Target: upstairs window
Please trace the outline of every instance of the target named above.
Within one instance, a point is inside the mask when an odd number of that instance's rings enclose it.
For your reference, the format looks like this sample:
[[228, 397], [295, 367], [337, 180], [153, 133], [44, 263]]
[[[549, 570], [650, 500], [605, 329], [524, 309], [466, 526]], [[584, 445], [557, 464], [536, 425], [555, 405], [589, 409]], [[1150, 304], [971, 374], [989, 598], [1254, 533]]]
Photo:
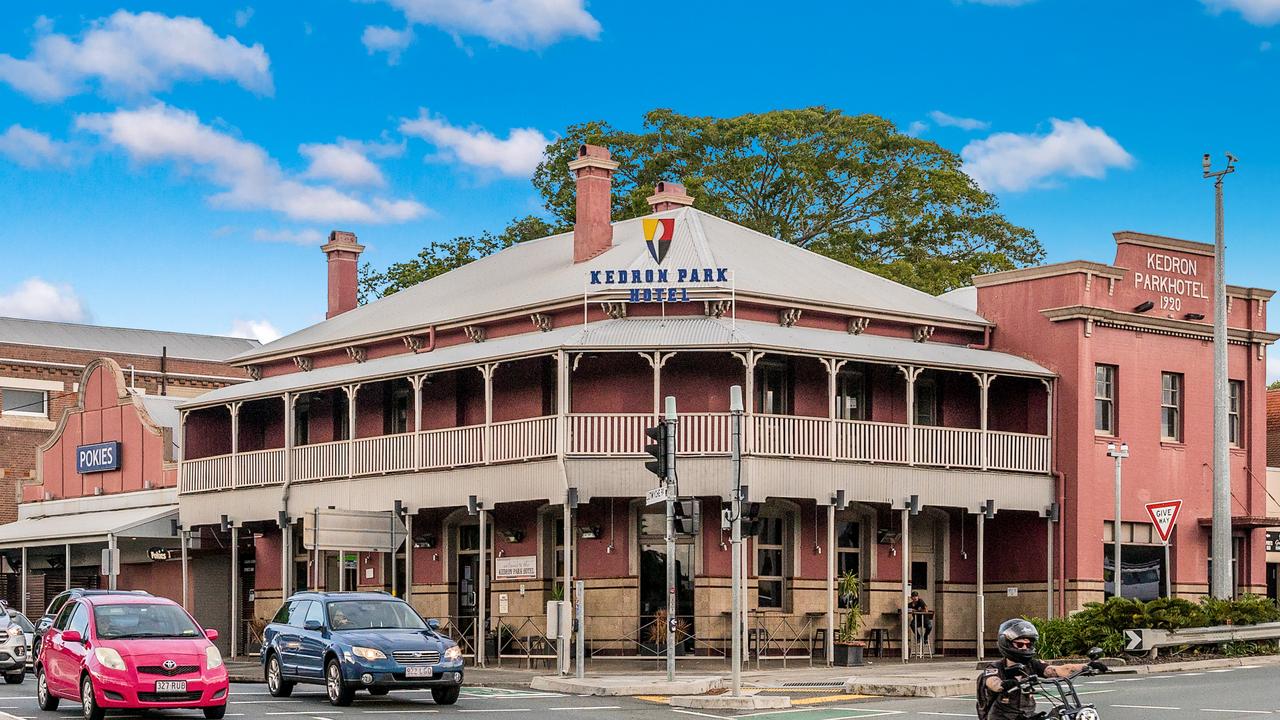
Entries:
[[408, 388], [399, 388], [388, 394], [384, 426], [384, 434], [399, 434], [408, 432], [412, 410], [412, 390]]
[[301, 446], [309, 444], [310, 416], [310, 396], [303, 396], [296, 401], [294, 409], [294, 446]]
[[3, 415], [48, 418], [48, 392], [43, 390], [20, 389], [3, 386], [0, 390], [0, 395], [3, 399], [2, 411]]
[[914, 414], [914, 424], [924, 426], [936, 426], [940, 424], [939, 399], [939, 391], [936, 379], [923, 377], [915, 381]]
[[866, 373], [860, 370], [841, 370], [837, 377], [837, 399], [836, 414], [837, 418], [847, 420], [866, 420], [870, 419]]
[[1161, 436], [1164, 441], [1182, 442], [1183, 375], [1177, 373], [1163, 372], [1162, 377], [1161, 418]]
[[1229, 441], [1232, 446], [1243, 447], [1243, 431], [1241, 410], [1243, 401], [1243, 381], [1229, 381], [1228, 429]]
[[787, 415], [791, 413], [790, 385], [789, 368], [785, 363], [779, 362], [761, 363], [759, 372], [757, 405], [759, 413], [764, 414]]
[[1110, 365], [1096, 365], [1095, 370], [1094, 402], [1095, 408], [1095, 433], [1110, 435], [1117, 435], [1116, 400], [1116, 387], [1117, 367]]

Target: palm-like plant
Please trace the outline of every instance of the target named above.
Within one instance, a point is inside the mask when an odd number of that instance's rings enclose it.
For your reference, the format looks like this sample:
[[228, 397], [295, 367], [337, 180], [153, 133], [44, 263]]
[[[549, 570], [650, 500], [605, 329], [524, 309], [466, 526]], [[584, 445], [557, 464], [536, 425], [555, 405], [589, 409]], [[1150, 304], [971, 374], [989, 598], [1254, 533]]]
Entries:
[[837, 584], [837, 593], [843, 603], [847, 607], [847, 611], [836, 634], [836, 642], [846, 644], [860, 643], [859, 635], [862, 618], [862, 613], [858, 600], [860, 589], [860, 579], [854, 571], [847, 571], [839, 577]]

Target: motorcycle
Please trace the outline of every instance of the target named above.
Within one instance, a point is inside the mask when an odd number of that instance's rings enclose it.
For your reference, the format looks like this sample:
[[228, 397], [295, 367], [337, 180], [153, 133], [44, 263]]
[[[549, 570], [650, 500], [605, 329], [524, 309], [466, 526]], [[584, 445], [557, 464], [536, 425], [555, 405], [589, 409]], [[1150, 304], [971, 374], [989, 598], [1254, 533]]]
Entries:
[[[1019, 685], [1021, 691], [1046, 701], [1051, 705], [1048, 710], [1036, 712], [1029, 720], [1101, 720], [1095, 705], [1081, 702], [1073, 681], [1076, 677], [1094, 675], [1097, 671], [1085, 665], [1082, 669], [1064, 678], [1044, 678], [1031, 675]], [[1102, 655], [1102, 649], [1093, 647], [1088, 653], [1089, 661], [1097, 661]]]

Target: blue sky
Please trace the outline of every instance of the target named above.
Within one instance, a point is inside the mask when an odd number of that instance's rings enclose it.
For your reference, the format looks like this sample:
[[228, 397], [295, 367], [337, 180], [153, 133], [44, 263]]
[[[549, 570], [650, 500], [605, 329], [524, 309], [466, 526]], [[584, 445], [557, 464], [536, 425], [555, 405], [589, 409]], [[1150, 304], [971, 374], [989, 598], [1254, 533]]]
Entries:
[[965, 156], [972, 174], [997, 194], [1008, 217], [1037, 231], [1052, 260], [1113, 258], [1112, 230], [1129, 229], [1211, 241], [1212, 187], [1199, 177], [1201, 153], [1231, 151], [1242, 159], [1228, 186], [1229, 282], [1274, 288], [1275, 189], [1280, 187], [1280, 96], [1275, 92], [1280, 50], [1280, 0], [1162, 0], [1147, 2], [897, 0], [893, 2], [675, 3], [563, 0], [324, 0], [311, 4], [253, 2], [43, 2], [11, 0], [0, 7], [0, 205], [5, 263], [0, 264], [0, 310], [119, 325], [217, 333], [291, 331], [323, 318], [325, 299], [321, 238], [333, 227], [354, 230], [368, 247], [365, 259], [379, 266], [411, 255], [431, 240], [492, 229], [539, 206], [527, 177], [542, 143], [570, 123], [596, 118], [634, 129], [647, 109], [670, 106], [681, 113], [723, 115], [820, 104], [882, 115]]

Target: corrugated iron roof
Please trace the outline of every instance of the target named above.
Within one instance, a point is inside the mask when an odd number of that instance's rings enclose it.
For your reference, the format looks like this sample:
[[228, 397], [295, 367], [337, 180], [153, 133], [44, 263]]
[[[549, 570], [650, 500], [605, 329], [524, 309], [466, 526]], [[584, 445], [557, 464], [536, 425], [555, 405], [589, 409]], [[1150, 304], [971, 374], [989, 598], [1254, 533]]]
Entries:
[[258, 341], [252, 339], [139, 329], [122, 328], [6, 317], [0, 317], [0, 343], [85, 350], [110, 354], [127, 354], [159, 357], [165, 347], [168, 357], [221, 362], [247, 350], [259, 347]]
[[[566, 233], [521, 243], [384, 298], [286, 336], [236, 357], [241, 362], [399, 332], [430, 325], [476, 318], [518, 308], [545, 305], [583, 297], [591, 270], [658, 268], [646, 249], [641, 217], [614, 223], [613, 245], [601, 255], [579, 264], [572, 263], [573, 234]], [[689, 207], [648, 216], [676, 218], [676, 233], [663, 267], [674, 273], [681, 267], [729, 267], [736, 291], [854, 310], [873, 311], [963, 324], [986, 325], [987, 321], [973, 312], [924, 293]]]
[[917, 343], [907, 339], [797, 327], [784, 327], [768, 323], [688, 316], [667, 318], [627, 318], [566, 327], [441, 348], [428, 353], [399, 355], [270, 377], [257, 381], [220, 388], [183, 403], [180, 408], [200, 407], [239, 399], [276, 396], [285, 392], [308, 390], [367, 380], [373, 380], [559, 350], [603, 350], [714, 349], [743, 350], [751, 348], [814, 353], [872, 362], [916, 364], [968, 371], [972, 370], [1051, 378], [1054, 373], [1029, 360], [1009, 354], [940, 343]]

